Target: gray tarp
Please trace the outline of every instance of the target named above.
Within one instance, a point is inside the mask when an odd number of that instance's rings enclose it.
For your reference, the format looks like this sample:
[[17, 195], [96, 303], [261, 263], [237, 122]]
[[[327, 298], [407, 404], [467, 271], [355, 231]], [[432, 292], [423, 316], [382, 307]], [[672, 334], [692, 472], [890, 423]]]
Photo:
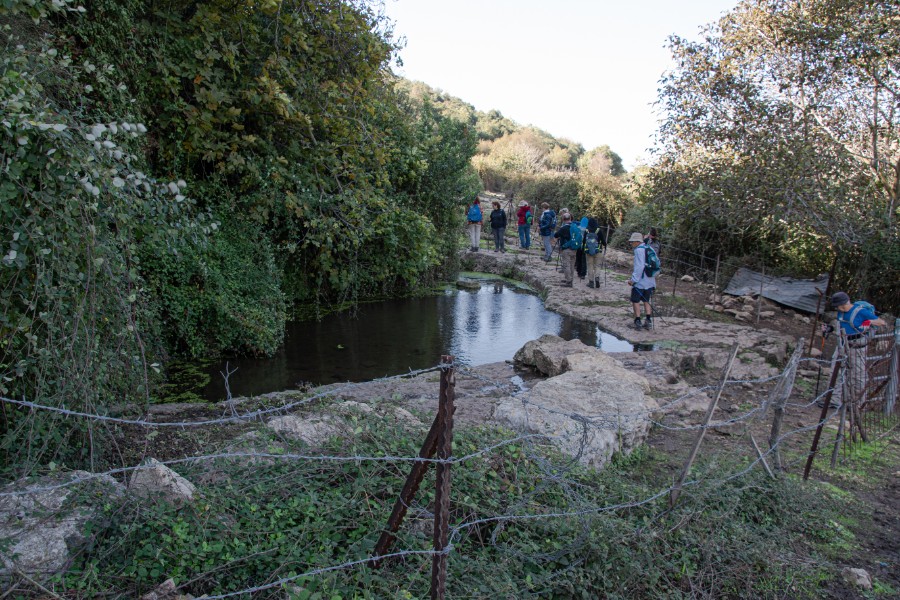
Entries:
[[[822, 274], [816, 280], [766, 276], [745, 268], [739, 268], [728, 284], [724, 293], [737, 296], [752, 295], [760, 295], [760, 286], [762, 282], [762, 296], [783, 305], [806, 312], [815, 313], [819, 296], [816, 287], [824, 294], [828, 284], [828, 274]], [[821, 306], [824, 308], [826, 303], [824, 298]]]

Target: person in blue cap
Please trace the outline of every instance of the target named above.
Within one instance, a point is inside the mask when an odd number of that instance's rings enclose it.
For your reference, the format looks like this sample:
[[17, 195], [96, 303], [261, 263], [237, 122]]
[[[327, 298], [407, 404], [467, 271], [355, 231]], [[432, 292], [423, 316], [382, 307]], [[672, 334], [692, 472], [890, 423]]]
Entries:
[[[865, 400], [865, 393], [867, 385], [866, 348], [868, 344], [870, 328], [874, 326], [884, 326], [888, 323], [878, 317], [873, 306], [867, 302], [862, 301], [852, 302], [847, 292], [839, 291], [831, 296], [831, 305], [837, 312], [836, 320], [845, 340], [846, 372], [845, 380], [851, 400], [861, 402]], [[840, 387], [835, 391], [835, 395], [839, 395]]]

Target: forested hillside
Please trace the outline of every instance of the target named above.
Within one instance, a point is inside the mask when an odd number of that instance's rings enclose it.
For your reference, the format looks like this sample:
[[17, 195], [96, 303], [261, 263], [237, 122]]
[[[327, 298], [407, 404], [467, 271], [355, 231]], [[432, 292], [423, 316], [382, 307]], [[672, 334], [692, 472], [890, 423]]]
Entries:
[[740, 256], [795, 276], [828, 272], [836, 258], [836, 284], [873, 301], [882, 310], [900, 311], [900, 3], [863, 0], [815, 0], [811, 2], [745, 0], [716, 24], [709, 26], [698, 43], [674, 36], [669, 42], [676, 66], [661, 81], [659, 105], [666, 115], [660, 133], [661, 152], [642, 191], [643, 209], [630, 213], [628, 224], [657, 223], [678, 244], [700, 252]]
[[[5, 163], [0, 202], [0, 395], [96, 412], [113, 403], [150, 400], [161, 366], [169, 355], [198, 356], [221, 352], [270, 353], [282, 342], [284, 322], [294, 307], [331, 307], [364, 297], [402, 293], [423, 286], [453, 264], [459, 208], [479, 187], [470, 163], [478, 138], [470, 128], [408, 98], [394, 86], [389, 67], [396, 49], [386, 18], [367, 4], [344, 0], [261, 2], [102, 0], [11, 0], [0, 5], [3, 41], [0, 71], [0, 149]], [[28, 453], [28, 464], [59, 458], [58, 451], [86, 452], [91, 432], [53, 418], [5, 410], [0, 427], [5, 455]]]
[[623, 167], [622, 158], [608, 146], [602, 146], [588, 151], [579, 143], [563, 138], [558, 138], [533, 126], [522, 126], [506, 118], [497, 110], [482, 112], [461, 100], [419, 82], [401, 80], [396, 84], [413, 99], [432, 106], [443, 115], [466, 125], [477, 132], [479, 141], [473, 163], [484, 189], [505, 194], [536, 204], [547, 200], [556, 210], [566, 205], [579, 215], [589, 213], [614, 226], [620, 222], [632, 203], [634, 183]]

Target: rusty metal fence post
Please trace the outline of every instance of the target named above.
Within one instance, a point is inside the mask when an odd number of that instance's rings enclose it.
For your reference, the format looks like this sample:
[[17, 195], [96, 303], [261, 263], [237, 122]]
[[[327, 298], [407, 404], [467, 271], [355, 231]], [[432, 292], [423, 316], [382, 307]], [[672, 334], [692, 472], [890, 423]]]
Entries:
[[[431, 584], [431, 600], [443, 600], [445, 596], [448, 557], [450, 498], [450, 472], [451, 466], [449, 462], [438, 462], [437, 468], [434, 516], [433, 546], [436, 553], [433, 557]], [[439, 403], [437, 419], [440, 423], [437, 444], [437, 458], [441, 461], [448, 461], [452, 455], [454, 399], [455, 393], [455, 375], [452, 364], [453, 356], [442, 356], [442, 365]]]
[[[441, 375], [439, 408], [418, 456], [419, 460], [414, 462], [403, 488], [394, 505], [386, 527], [382, 532], [376, 544], [373, 557], [369, 565], [376, 568], [381, 566], [381, 557], [386, 554], [396, 539], [396, 534], [417, 491], [429, 466], [429, 462], [437, 452], [442, 439], [441, 435], [445, 430], [446, 412], [442, 412], [441, 408], [446, 408], [446, 398], [449, 398], [449, 415], [452, 437], [452, 416], [455, 411], [454, 398], [455, 377], [453, 366], [454, 356], [441, 356]], [[447, 473], [449, 487], [449, 467]]]

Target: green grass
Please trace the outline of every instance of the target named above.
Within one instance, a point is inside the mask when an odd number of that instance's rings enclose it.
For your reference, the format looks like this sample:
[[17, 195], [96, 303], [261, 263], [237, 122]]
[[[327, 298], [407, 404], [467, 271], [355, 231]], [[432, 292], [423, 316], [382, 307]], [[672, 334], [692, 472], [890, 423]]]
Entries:
[[[574, 516], [491, 522], [463, 530], [449, 561], [448, 597], [557, 597], [688, 598], [699, 592], [715, 597], [754, 598], [771, 596], [815, 597], [826, 556], [853, 547], [854, 540], [841, 516], [850, 500], [814, 483], [803, 484], [789, 477], [772, 482], [759, 469], [733, 481], [721, 481], [723, 473], [735, 472], [746, 464], [711, 455], [697, 463], [691, 477], [701, 483], [686, 489], [674, 511], [668, 509], [666, 496], [629, 509], [606, 512], [594, 509], [646, 498], [667, 487], [680, 460], [643, 446], [629, 455], [617, 455], [603, 473], [581, 468], [549, 447], [512, 444], [452, 468], [452, 522], [456, 524], [497, 515], [570, 513]], [[368, 557], [409, 469], [409, 463], [289, 461], [253, 465], [222, 461], [178, 468], [199, 485], [200, 499], [182, 507], [114, 500], [94, 526], [94, 541], [69, 573], [56, 581], [57, 590], [79, 597], [117, 594], [136, 598], [170, 577], [195, 596], [230, 592], [281, 577]], [[430, 558], [410, 557], [374, 570], [359, 567], [322, 574], [297, 582], [297, 598], [383, 598], [428, 596]], [[328, 441], [325, 454], [414, 456], [425, 433], [385, 418], [375, 420], [362, 415], [349, 422], [346, 436]], [[416, 514], [431, 507], [434, 471], [430, 470], [394, 547], [421, 550], [430, 548], [429, 522]], [[510, 436], [509, 432], [491, 428], [458, 429], [453, 454], [463, 456]], [[303, 445], [262, 438], [262, 446], [309, 453]], [[284, 593], [274, 589], [257, 597], [274, 598]], [[779, 547], [779, 561], [770, 560], [773, 546]], [[386, 404], [377, 414], [390, 414]]]

